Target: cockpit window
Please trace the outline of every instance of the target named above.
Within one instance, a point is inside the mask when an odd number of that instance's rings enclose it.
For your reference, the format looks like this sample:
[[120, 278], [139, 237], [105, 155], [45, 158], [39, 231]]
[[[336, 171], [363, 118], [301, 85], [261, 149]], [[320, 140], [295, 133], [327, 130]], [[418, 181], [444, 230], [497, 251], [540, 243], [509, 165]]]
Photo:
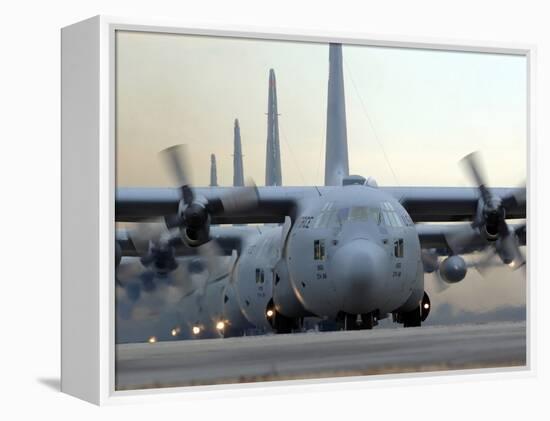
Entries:
[[337, 211], [335, 210], [326, 210], [321, 213], [316, 219], [314, 224], [314, 228], [324, 228], [332, 226], [335, 224], [336, 220]]
[[402, 227], [406, 225], [402, 218], [397, 213], [393, 206], [390, 202], [381, 202], [382, 214], [382, 218], [385, 225], [393, 227]]
[[380, 209], [366, 206], [356, 206], [338, 209], [334, 209], [334, 206], [325, 206], [319, 216], [315, 219], [314, 228], [318, 228], [340, 226], [347, 221], [371, 221], [377, 224], [381, 224], [381, 214]]
[[354, 221], [372, 221], [376, 223], [376, 224], [380, 224], [380, 211], [378, 208], [363, 206], [355, 206], [350, 208], [349, 216], [349, 220]]
[[337, 212], [338, 220], [341, 224], [342, 223], [348, 219], [350, 212], [350, 208], [341, 208], [343, 209], [339, 209], [338, 214]]
[[392, 226], [398, 227], [403, 226], [403, 224], [402, 222], [395, 212], [389, 212], [387, 213], [390, 220], [391, 220]]
[[349, 215], [349, 219], [352, 220], [367, 220], [369, 215], [368, 214], [368, 207], [362, 206], [356, 206], [351, 208]]

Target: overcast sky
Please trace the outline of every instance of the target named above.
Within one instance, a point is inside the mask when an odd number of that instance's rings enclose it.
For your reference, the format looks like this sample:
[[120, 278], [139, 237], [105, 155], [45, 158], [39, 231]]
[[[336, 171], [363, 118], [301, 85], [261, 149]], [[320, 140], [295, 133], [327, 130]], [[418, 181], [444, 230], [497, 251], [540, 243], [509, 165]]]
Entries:
[[[232, 180], [233, 120], [239, 117], [242, 136], [245, 175], [253, 177], [259, 186], [264, 183], [267, 118], [268, 69], [274, 68], [277, 80], [283, 184], [288, 185], [323, 185], [328, 69], [328, 45], [321, 44], [127, 32], [117, 32], [117, 180], [119, 186], [173, 186], [157, 154], [163, 148], [179, 143], [188, 143], [191, 154], [193, 182], [197, 185], [208, 185], [210, 154], [216, 152], [218, 163], [218, 183], [229, 186]], [[468, 153], [479, 149], [485, 162], [490, 184], [494, 186], [517, 186], [526, 180], [527, 65], [525, 57], [519, 56], [344, 45], [343, 51], [350, 173], [375, 177], [380, 185], [418, 185], [463, 186], [471, 185], [456, 162]], [[461, 283], [440, 294], [434, 305], [444, 302], [462, 303], [464, 309], [474, 311], [525, 303], [525, 281], [522, 272], [511, 273], [502, 267], [485, 280], [473, 272]], [[429, 290], [431, 276], [426, 276]]]

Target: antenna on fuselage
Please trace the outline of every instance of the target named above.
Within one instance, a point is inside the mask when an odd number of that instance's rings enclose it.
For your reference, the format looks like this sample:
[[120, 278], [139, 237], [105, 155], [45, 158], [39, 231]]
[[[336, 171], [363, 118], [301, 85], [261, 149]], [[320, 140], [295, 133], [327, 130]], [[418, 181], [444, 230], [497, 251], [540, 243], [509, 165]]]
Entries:
[[282, 181], [281, 162], [280, 151], [277, 98], [276, 81], [274, 69], [270, 69], [269, 74], [268, 108], [267, 119], [267, 136], [266, 159], [265, 186], [282, 186]]
[[234, 148], [233, 163], [234, 167], [233, 182], [233, 186], [244, 186], [243, 160], [239, 120], [235, 118], [234, 125]]
[[325, 159], [325, 186], [342, 185], [343, 178], [349, 176], [346, 117], [343, 72], [342, 45], [331, 43], [329, 46], [329, 69], [327, 111], [326, 146]]

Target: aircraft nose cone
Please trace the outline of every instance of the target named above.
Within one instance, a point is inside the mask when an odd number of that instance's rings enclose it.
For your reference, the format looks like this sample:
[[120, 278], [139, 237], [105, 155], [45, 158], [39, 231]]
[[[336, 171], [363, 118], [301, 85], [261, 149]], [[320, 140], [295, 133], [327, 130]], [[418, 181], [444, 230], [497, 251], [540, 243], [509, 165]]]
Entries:
[[338, 249], [334, 257], [334, 265], [333, 276], [342, 298], [343, 311], [354, 314], [364, 313], [372, 311], [379, 307], [379, 302], [383, 299], [385, 283], [388, 276], [389, 264], [389, 259], [385, 250], [373, 242], [364, 239], [352, 240]]

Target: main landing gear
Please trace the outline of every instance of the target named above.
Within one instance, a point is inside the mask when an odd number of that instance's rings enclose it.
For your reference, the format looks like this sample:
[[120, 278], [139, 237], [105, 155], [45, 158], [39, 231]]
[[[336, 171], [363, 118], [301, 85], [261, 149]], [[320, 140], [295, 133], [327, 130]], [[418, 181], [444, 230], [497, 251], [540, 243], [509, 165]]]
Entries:
[[292, 333], [294, 331], [301, 330], [303, 322], [303, 318], [293, 318], [287, 317], [278, 312], [272, 302], [271, 300], [267, 307], [266, 314], [268, 321], [275, 332], [275, 333], [280, 334]]
[[431, 308], [430, 299], [425, 291], [419, 306], [412, 310], [407, 312], [397, 312], [393, 313], [393, 318], [394, 322], [398, 323], [402, 323], [405, 328], [412, 327], [419, 327], [423, 321], [427, 318]]
[[301, 329], [301, 319], [296, 319], [287, 317], [275, 311], [273, 323], [272, 325], [276, 333], [280, 334], [291, 333], [294, 331]]

